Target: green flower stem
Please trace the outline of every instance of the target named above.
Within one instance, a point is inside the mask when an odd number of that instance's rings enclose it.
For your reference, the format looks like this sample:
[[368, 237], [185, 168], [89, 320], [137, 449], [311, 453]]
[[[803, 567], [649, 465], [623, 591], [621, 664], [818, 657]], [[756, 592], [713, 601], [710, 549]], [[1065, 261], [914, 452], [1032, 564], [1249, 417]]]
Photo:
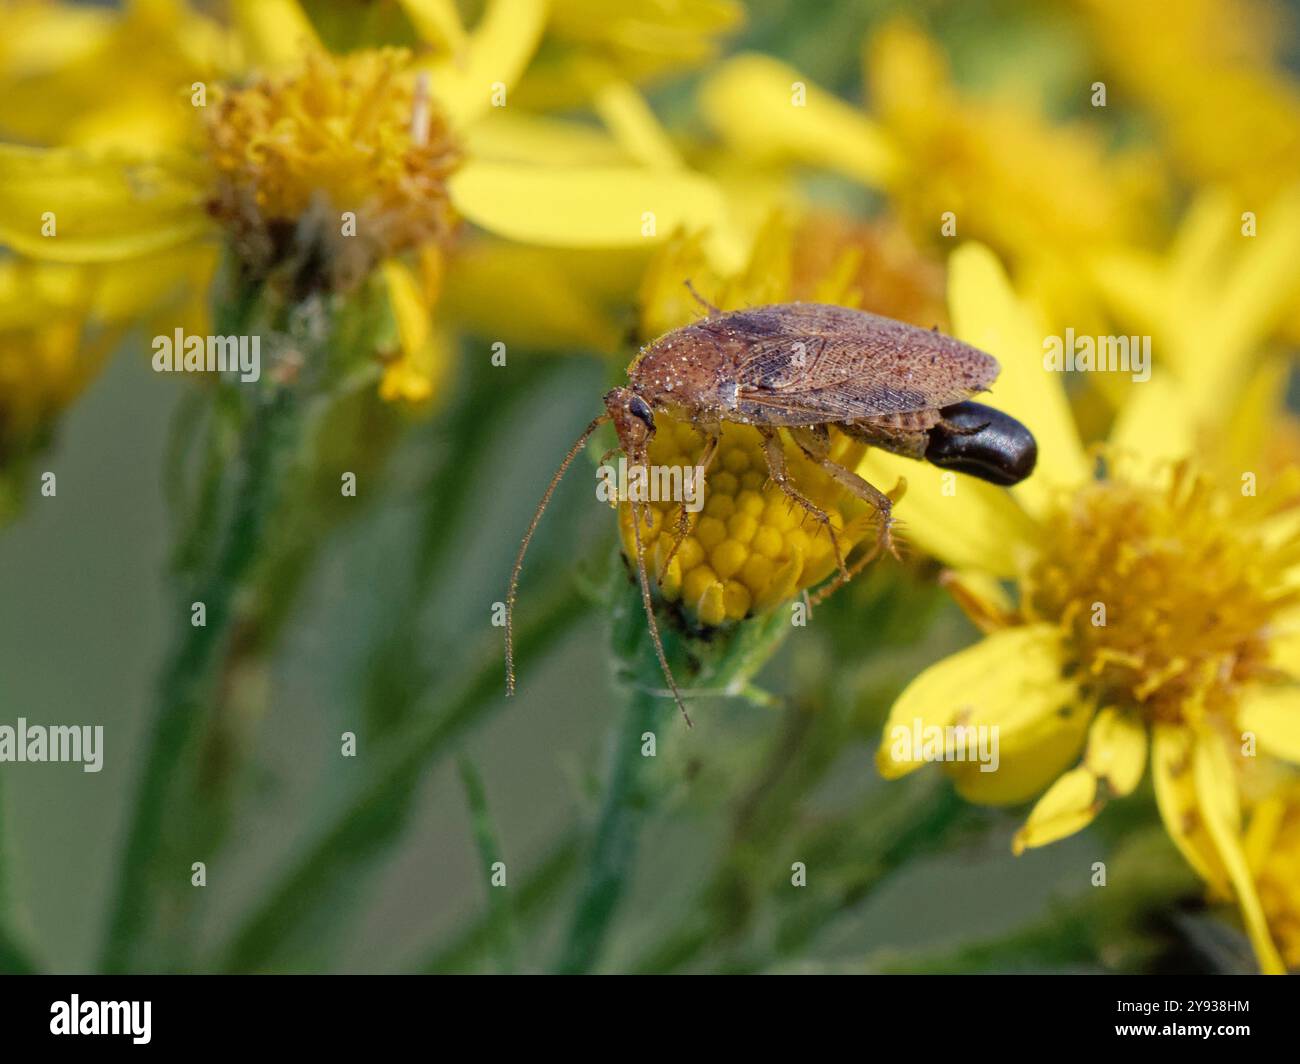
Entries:
[[[410, 808], [405, 796], [420, 778], [458, 739], [493, 713], [504, 708], [500, 635], [496, 632], [458, 693], [449, 698], [437, 691], [430, 712], [412, 714], [409, 721], [390, 735], [376, 754], [365, 785], [341, 810], [334, 814], [233, 936], [217, 964], [222, 971], [239, 972], [262, 970], [284, 962], [286, 954], [297, 962], [303, 951], [316, 945], [334, 913], [330, 908], [355, 887], [354, 876], [370, 867], [404, 826]], [[538, 660], [588, 614], [589, 600], [566, 582], [562, 589], [551, 594], [519, 629], [515, 648], [521, 664]]]
[[669, 713], [677, 713], [673, 702], [643, 688], [632, 691], [620, 720], [610, 737], [609, 773], [591, 853], [587, 860], [587, 873], [571, 923], [568, 939], [557, 969], [562, 973], [571, 974], [589, 972], [597, 961], [616, 910], [624, 894], [647, 811], [642, 778], [646, 759], [641, 753], [644, 732], [656, 732]]
[[[625, 708], [609, 737], [607, 777], [585, 875], [558, 968], [562, 973], [586, 973], [595, 967], [632, 873], [640, 832], [654, 803], [655, 789], [648, 777], [650, 759], [642, 754], [645, 733], [657, 733], [664, 724], [682, 726], [675, 703], [661, 693], [665, 683], [649, 634], [638, 587], [627, 582], [621, 564], [615, 572], [613, 643], [614, 657], [629, 691]], [[737, 626], [707, 643], [679, 635], [660, 620], [666, 654], [678, 678], [692, 677], [687, 686], [691, 692], [744, 694], [754, 674], [764, 665], [791, 628], [781, 609]]]
[[[237, 496], [212, 569], [200, 583], [192, 599], [205, 603], [206, 625], [197, 627], [189, 624], [188, 607], [176, 623], [182, 626], [179, 640], [171, 655], [160, 685], [159, 710], [148, 741], [144, 772], [131, 820], [102, 957], [102, 968], [111, 972], [129, 970], [145, 959], [141, 940], [155, 916], [153, 902], [160, 879], [189, 875], [189, 863], [164, 845], [164, 826], [178, 772], [193, 744], [230, 629], [234, 598], [258, 553], [269, 515], [275, 508], [287, 459], [297, 443], [298, 411], [293, 396], [276, 387], [259, 394], [245, 434]], [[179, 863], [163, 868], [163, 856]]]
[[[850, 906], [859, 903], [913, 856], [939, 848], [978, 815], [958, 800], [946, 780], [932, 773], [873, 790], [864, 800], [810, 829], [800, 828], [804, 799], [844, 747], [846, 727], [852, 727], [842, 714], [793, 706], [765, 764], [755, 773], [754, 782], [737, 803], [731, 844], [694, 906], [692, 916], [635, 962], [634, 971], [663, 973], [683, 970], [711, 951], [729, 959], [711, 959], [711, 966], [741, 971], [762, 970], [776, 958], [789, 955]], [[762, 953], [754, 951], [745, 940], [751, 926], [775, 904], [775, 937], [765, 937]], [[808, 888], [789, 889], [789, 867], [797, 859], [811, 871]]]
[[876, 972], [898, 974], [967, 974], [1040, 970], [1079, 970], [1098, 967], [1095, 930], [1088, 922], [1089, 913], [1081, 907], [1057, 907], [1050, 919], [1016, 929], [1004, 935], [965, 943], [953, 950], [931, 953], [918, 958], [881, 957], [873, 967]]
[[789, 901], [779, 919], [771, 956], [753, 957], [739, 966], [739, 971], [760, 971], [776, 960], [800, 955], [819, 932], [836, 918], [855, 907], [900, 868], [921, 855], [935, 852], [975, 821], [979, 814], [959, 797], [949, 782], [936, 774], [894, 785], [896, 792], [883, 802], [880, 795], [871, 796], [838, 823], [825, 825], [796, 839], [793, 847], [810, 868], [831, 867], [836, 857], [847, 852], [861, 854], [822, 888], [807, 897]]
[[497, 959], [498, 971], [508, 974], [516, 969], [516, 929], [511, 895], [507, 887], [493, 884], [494, 864], [502, 860], [503, 854], [487, 803], [486, 788], [477, 767], [465, 756], [458, 760], [459, 772], [470, 813], [472, 830], [479, 855], [489, 908], [489, 935]]
[[[551, 848], [535, 869], [529, 872], [520, 886], [510, 888], [515, 894], [513, 909], [516, 927], [522, 930], [546, 912], [548, 905], [577, 869], [582, 850], [582, 838], [578, 832], [572, 831], [563, 835]], [[474, 921], [450, 942], [425, 952], [413, 967], [416, 971], [430, 974], [461, 973], [479, 970], [481, 958], [491, 943], [493, 932], [493, 913], [489, 913]]]
[[412, 571], [398, 591], [398, 604], [383, 618], [372, 649], [364, 697], [367, 728], [372, 735], [381, 735], [401, 724], [412, 712], [430, 681], [425, 663], [431, 657], [423, 621], [430, 598], [430, 590], [447, 559], [447, 554], [460, 540], [456, 534], [484, 480], [482, 464], [490, 450], [490, 442], [501, 433], [501, 421], [514, 413], [511, 402], [529, 394], [550, 365], [525, 360], [503, 386], [495, 368], [485, 365], [470, 369], [471, 379], [452, 412], [436, 426], [436, 437], [430, 445], [441, 453], [439, 465], [423, 492]]

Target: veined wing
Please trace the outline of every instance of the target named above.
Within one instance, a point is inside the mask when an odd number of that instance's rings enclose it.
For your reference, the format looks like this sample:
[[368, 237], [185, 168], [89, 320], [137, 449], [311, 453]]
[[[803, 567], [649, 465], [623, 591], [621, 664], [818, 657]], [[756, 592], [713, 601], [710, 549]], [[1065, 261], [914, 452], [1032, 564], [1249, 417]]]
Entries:
[[942, 334], [864, 312], [816, 304], [789, 304], [727, 314], [721, 319], [743, 352], [736, 365], [736, 402], [741, 413], [772, 424], [792, 425], [848, 421], [880, 415], [933, 409], [959, 402], [987, 388], [997, 376], [999, 365], [991, 356]]

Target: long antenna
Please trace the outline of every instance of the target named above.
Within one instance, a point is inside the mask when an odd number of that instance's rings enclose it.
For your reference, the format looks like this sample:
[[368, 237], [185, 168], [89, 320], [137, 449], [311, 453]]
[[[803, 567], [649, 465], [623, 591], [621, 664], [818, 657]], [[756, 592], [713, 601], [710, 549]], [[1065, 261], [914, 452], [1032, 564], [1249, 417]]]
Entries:
[[688, 727], [694, 727], [667, 661], [654, 613], [645, 564], [645, 554], [640, 533], [641, 510], [636, 502], [632, 502], [633, 529], [637, 568], [643, 604], [647, 618], [650, 633], [660, 665], [674, 697]]
[[524, 536], [512, 571], [506, 609], [506, 666], [507, 696], [513, 695], [515, 686], [513, 655], [513, 614], [518, 588], [518, 582], [528, 545], [555, 490], [567, 469], [591, 436], [602, 425], [611, 419], [607, 412], [591, 422], [572, 446], [556, 471], [538, 505], [531, 522]]

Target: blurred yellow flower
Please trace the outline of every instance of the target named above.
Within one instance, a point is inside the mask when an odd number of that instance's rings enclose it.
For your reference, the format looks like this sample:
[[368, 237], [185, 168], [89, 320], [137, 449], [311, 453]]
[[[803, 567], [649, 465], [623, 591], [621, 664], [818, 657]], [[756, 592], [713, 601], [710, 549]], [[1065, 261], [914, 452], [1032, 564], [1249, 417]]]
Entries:
[[[444, 116], [401, 73], [409, 57], [394, 49], [355, 53], [338, 61], [319, 51], [308, 52], [302, 69], [289, 76], [264, 79], [246, 88], [221, 93], [206, 112], [207, 156], [216, 178], [206, 210], [221, 223], [246, 267], [259, 276], [284, 255], [285, 226], [298, 226], [293, 239], [328, 264], [332, 289], [347, 289], [368, 273], [371, 264], [417, 247], [446, 247], [454, 224], [446, 183], [462, 157]], [[318, 216], [309, 233], [302, 232], [316, 204]]]
[[87, 334], [94, 298], [93, 279], [76, 267], [0, 259], [0, 469], [5, 467], [36, 443], [56, 413], [70, 403], [99, 368], [111, 345], [113, 333], [106, 329], [97, 336]]
[[1127, 330], [1149, 334], [1159, 362], [1176, 374], [1198, 420], [1215, 423], [1234, 407], [1255, 359], [1269, 340], [1291, 328], [1300, 329], [1300, 258], [1294, 251], [1300, 244], [1300, 183], [1293, 183], [1261, 202], [1246, 217], [1235, 195], [1224, 189], [1203, 190], [1192, 203], [1164, 255], [1133, 248], [1118, 248], [1097, 254], [1092, 261], [1093, 283], [1116, 320]]
[[719, 38], [739, 28], [744, 18], [744, 6], [736, 0], [552, 0], [549, 19], [539, 56], [519, 84], [519, 100], [526, 106], [547, 109], [572, 107], [584, 103], [611, 84], [647, 83], [666, 75], [679, 76], [716, 57]]
[[57, 416], [87, 388], [121, 338], [136, 324], [157, 332], [180, 326], [185, 333], [202, 334], [207, 332], [207, 307], [197, 296], [199, 280], [211, 272], [210, 256], [189, 250], [153, 254], [116, 268], [30, 261], [0, 254], [0, 515], [8, 512], [16, 501], [16, 487], [4, 479], [50, 440]]
[[1153, 117], [1169, 158], [1194, 184], [1231, 187], [1244, 209], [1257, 209], [1300, 175], [1300, 82], [1287, 73], [1281, 53], [1285, 20], [1281, 7], [1263, 0], [1168, 0], [1158, 5], [1112, 0], [1075, 0], [1084, 15], [1106, 75], [1123, 94], [1138, 101]]
[[493, 93], [510, 89], [537, 47], [547, 6], [540, 0], [493, 1], [454, 59], [412, 61], [392, 50], [363, 50], [338, 59], [322, 51], [300, 8], [289, 0], [233, 5], [243, 52], [265, 72], [245, 87], [212, 86], [183, 99], [197, 134], [187, 146], [46, 149], [0, 146], [0, 240], [24, 254], [53, 261], [114, 263], [223, 234], [253, 277], [284, 263], [294, 265], [298, 283], [347, 289], [380, 263], [403, 348], [400, 359], [387, 365], [382, 391], [393, 398], [427, 399], [444, 372], [450, 346], [443, 325], [416, 327], [418, 315], [433, 319], [444, 267], [428, 251], [448, 252], [454, 221], [461, 217], [505, 238], [543, 246], [593, 248], [648, 248], [676, 229], [707, 230], [710, 251], [725, 247], [727, 228], [721, 196], [709, 180], [680, 168], [651, 170], [623, 161], [573, 161], [572, 138], [560, 130], [553, 165], [544, 146], [555, 125], [533, 126], [529, 157], [476, 152], [476, 126], [492, 108]]
[[[948, 578], [957, 600], [987, 634], [982, 642], [927, 669], [904, 691], [891, 711], [877, 763], [890, 779], [917, 769], [925, 760], [889, 739], [895, 728], [964, 726], [998, 728], [1001, 761], [995, 772], [968, 761], [946, 765], [962, 795], [979, 802], [1018, 803], [1044, 792], [1015, 839], [1015, 851], [1055, 841], [1088, 825], [1110, 796], [1128, 795], [1140, 782], [1149, 755], [1160, 811], [1169, 834], [1192, 865], [1217, 891], [1236, 900], [1264, 971], [1282, 970], [1241, 841], [1242, 788], [1256, 761], [1245, 734], [1256, 735], [1262, 757], [1300, 759], [1300, 657], [1290, 636], [1300, 625], [1300, 519], [1287, 506], [1296, 485], [1285, 477], [1217, 482], [1190, 459], [1194, 429], [1175, 381], [1157, 376], [1141, 386], [1121, 413], [1103, 457], [1107, 475], [1097, 480], [1079, 442], [1060, 383], [1041, 364], [1041, 331], [987, 248], [969, 244], [950, 261], [950, 302], [956, 336], [1000, 357], [1003, 371], [989, 401], [1027, 423], [1040, 441], [1036, 476], [1007, 492], [968, 482], [946, 484], [942, 471], [908, 467], [909, 493], [900, 513], [917, 544], [955, 568]], [[859, 469], [867, 478], [886, 478], [900, 466], [892, 456], [872, 451]], [[998, 580], [1015, 578], [1019, 601], [1011, 601]]]
[[803, 209], [788, 211], [770, 210], [755, 234], [745, 267], [738, 271], [719, 270], [710, 259], [700, 237], [679, 233], [656, 254], [646, 269], [639, 291], [640, 337], [646, 342], [698, 318], [702, 307], [686, 287], [687, 280], [710, 302], [726, 310], [799, 300], [829, 303], [866, 310], [929, 328], [947, 321], [942, 262], [918, 247], [890, 215], [864, 220], [826, 210]]
[[757, 163], [795, 163], [833, 171], [884, 193], [916, 238], [932, 245], [950, 236], [985, 241], [1013, 264], [1023, 286], [1079, 320], [1086, 304], [1081, 263], [1087, 252], [1117, 244], [1145, 240], [1151, 231], [1158, 172], [1144, 155], [1108, 153], [1101, 135], [1081, 123], [1054, 125], [1017, 95], [973, 97], [957, 90], [938, 46], [909, 20], [895, 19], [884, 23], [866, 42], [863, 64], [871, 110], [868, 114], [818, 88], [796, 70], [772, 58], [748, 53], [726, 61], [706, 81], [699, 100], [705, 117], [722, 140]]
[[159, 145], [183, 143], [192, 127], [191, 85], [223, 77], [238, 68], [240, 43], [231, 30], [179, 0], [127, 0], [122, 9], [40, 0], [17, 0], [4, 5], [5, 32], [0, 42], [0, 96], [6, 103], [0, 118], [0, 137], [35, 144], [92, 145], [156, 149]]

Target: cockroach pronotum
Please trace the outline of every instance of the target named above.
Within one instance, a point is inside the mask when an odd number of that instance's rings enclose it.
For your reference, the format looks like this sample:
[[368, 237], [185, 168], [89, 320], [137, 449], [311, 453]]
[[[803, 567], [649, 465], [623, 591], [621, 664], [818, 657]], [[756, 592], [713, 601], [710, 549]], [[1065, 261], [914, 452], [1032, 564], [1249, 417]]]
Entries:
[[[611, 421], [629, 466], [646, 465], [657, 412], [690, 423], [706, 441], [698, 465], [706, 472], [716, 452], [723, 422], [753, 425], [762, 437], [771, 481], [828, 530], [839, 571], [832, 587], [844, 583], [883, 548], [894, 550], [890, 496], [830, 459], [829, 427], [876, 447], [1002, 485], [1012, 485], [1031, 475], [1038, 446], [1026, 427], [1004, 413], [968, 400], [994, 383], [1000, 368], [993, 356], [935, 331], [836, 305], [788, 303], [723, 313], [696, 294], [708, 316], [668, 333], [643, 348], [628, 370], [629, 383], [604, 395], [605, 412], [592, 421], [569, 450], [546, 489], [524, 537], [511, 575], [506, 614], [507, 693], [514, 690], [512, 618], [525, 551], [562, 476], [594, 432]], [[826, 513], [798, 491], [788, 474], [779, 430], [785, 429], [802, 452], [848, 491], [873, 505], [880, 518], [877, 546], [849, 571]], [[655, 618], [640, 529], [645, 503], [632, 502], [636, 570], [653, 645], [672, 694], [689, 725], [690, 719], [666, 658]], [[685, 508], [680, 509], [676, 544], [689, 532]]]

